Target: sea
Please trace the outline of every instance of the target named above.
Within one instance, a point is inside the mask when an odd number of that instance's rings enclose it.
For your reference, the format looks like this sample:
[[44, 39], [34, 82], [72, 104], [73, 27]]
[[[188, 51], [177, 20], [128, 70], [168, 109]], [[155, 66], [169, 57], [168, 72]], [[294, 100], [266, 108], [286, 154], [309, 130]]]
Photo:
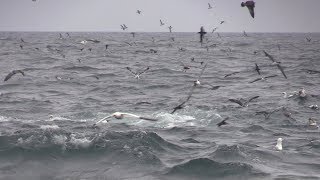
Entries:
[[[2, 79], [0, 83], [0, 180], [185, 180], [210, 180], [214, 179], [233, 180], [265, 179], [290, 180], [320, 180], [320, 128], [308, 125], [308, 119], [313, 118], [320, 124], [319, 109], [310, 109], [310, 105], [320, 105], [320, 33], [246, 33], [206, 33], [202, 44], [197, 33], [144, 33], [116, 32], [0, 32], [0, 73]], [[115, 112], [131, 113], [139, 116], [157, 119], [157, 121], [149, 121], [125, 115], [122, 119], [111, 118], [100, 123], [95, 122]], [[259, 96], [243, 107], [228, 99], [239, 99], [246, 100], [255, 96]], [[284, 69], [287, 80], [275, 64], [263, 51], [267, 52]], [[5, 77], [14, 70], [20, 70], [25, 74], [17, 73], [5, 82]], [[275, 148], [278, 138], [282, 138], [282, 151]], [[305, 98], [297, 95], [303, 87], [306, 93]], [[259, 77], [276, 76], [250, 83]], [[174, 108], [180, 104], [184, 107], [171, 114]], [[226, 125], [218, 126], [216, 124], [227, 118]], [[138, 80], [133, 74], [145, 71]], [[255, 63], [260, 67], [260, 76], [255, 69]], [[269, 117], [265, 117], [262, 112], [273, 112]], [[195, 86], [193, 82], [198, 79], [202, 84]], [[287, 93], [288, 97], [284, 97], [283, 91]]]

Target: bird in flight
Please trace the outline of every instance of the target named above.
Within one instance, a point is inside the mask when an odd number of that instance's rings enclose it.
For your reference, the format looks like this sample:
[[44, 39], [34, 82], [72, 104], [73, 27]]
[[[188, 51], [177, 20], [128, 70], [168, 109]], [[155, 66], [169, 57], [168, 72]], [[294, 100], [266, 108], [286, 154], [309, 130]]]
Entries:
[[206, 33], [203, 26], [201, 26], [200, 31], [201, 32], [197, 32], [200, 34], [200, 41], [201, 45], [203, 42], [203, 38], [204, 36], [207, 32]]
[[265, 51], [263, 49], [263, 51], [266, 57], [267, 56], [273, 63], [271, 64], [275, 64], [281, 72], [286, 79], [287, 79], [287, 77], [283, 69], [280, 65], [281, 62], [276, 62], [272, 56]]
[[311, 42], [312, 39], [310, 37], [306, 37], [306, 40], [309, 42]]
[[170, 26], [168, 27], [171, 34], [172, 31], [172, 28], [174, 27]]
[[160, 26], [161, 26], [165, 25], [160, 18]]
[[241, 7], [245, 7], [246, 6], [248, 8], [249, 12], [252, 17], [253, 18], [254, 18], [254, 14], [255, 2], [253, 1], [245, 1], [247, 2], [242, 2], [241, 5]]
[[265, 80], [269, 78], [279, 76], [277, 75], [270, 75], [272, 76], [261, 77], [254, 80], [248, 83], [253, 83], [261, 80]]
[[137, 14], [141, 14], [141, 10], [137, 10]]
[[99, 123], [107, 120], [107, 122], [111, 121], [107, 119], [109, 119], [109, 118], [113, 117], [117, 119], [122, 119], [126, 116], [129, 116], [144, 120], [153, 121], [157, 121], [157, 119], [145, 117], [139, 116], [134, 114], [128, 113], [127, 113], [116, 112], [98, 121], [93, 125], [95, 125]]
[[236, 103], [241, 106], [243, 107], [247, 107], [248, 106], [248, 102], [249, 103], [253, 100], [259, 98], [259, 96], [256, 96], [252, 97], [250, 99], [246, 100], [242, 98], [238, 99], [229, 99], [229, 101]]
[[255, 70], [259, 73], [257, 74], [261, 75], [260, 73], [260, 69], [261, 70], [257, 64], [256, 62], [255, 64]]
[[125, 24], [121, 24], [123, 25], [120, 25], [122, 30], [126, 30], [128, 28]]
[[208, 3], [208, 9], [212, 9], [212, 7], [210, 3]]
[[229, 123], [225, 122], [230, 118], [228, 117], [226, 117], [226, 118], [221, 121], [222, 122], [217, 123], [218, 128], [219, 127], [223, 125], [227, 125]]
[[225, 23], [225, 21], [220, 21], [220, 25], [221, 24]]
[[21, 70], [15, 70], [11, 71], [5, 78], [4, 81], [5, 81], [9, 80], [12, 76], [18, 73], [21, 73], [24, 77], [25, 75], [25, 73]]
[[127, 70], [131, 72], [134, 76], [134, 78], [139, 79], [140, 79], [140, 75], [144, 73], [150, 69], [150, 67], [148, 67], [144, 70], [141, 72], [137, 72], [131, 71], [133, 70], [129, 67], [126, 67]]

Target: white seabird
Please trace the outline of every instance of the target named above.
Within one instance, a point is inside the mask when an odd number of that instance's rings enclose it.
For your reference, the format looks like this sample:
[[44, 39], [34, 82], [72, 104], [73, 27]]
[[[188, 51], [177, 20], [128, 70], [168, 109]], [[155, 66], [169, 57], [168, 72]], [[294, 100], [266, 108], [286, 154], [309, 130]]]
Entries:
[[281, 151], [283, 149], [282, 146], [282, 138], [278, 138], [276, 146], [275, 145], [276, 150]]
[[101, 122], [105, 121], [110, 118], [113, 117], [117, 119], [122, 119], [126, 116], [130, 116], [133, 117], [140, 119], [151, 121], [157, 121], [157, 119], [150, 118], [144, 117], [129, 113], [116, 112], [112, 114], [106, 117], [105, 117], [94, 124], [97, 124]]
[[305, 89], [303, 87], [298, 93], [299, 97], [303, 98], [306, 97]]
[[317, 127], [317, 128], [320, 126], [317, 126], [317, 123], [315, 119], [313, 118], [309, 118], [308, 122], [309, 126]]

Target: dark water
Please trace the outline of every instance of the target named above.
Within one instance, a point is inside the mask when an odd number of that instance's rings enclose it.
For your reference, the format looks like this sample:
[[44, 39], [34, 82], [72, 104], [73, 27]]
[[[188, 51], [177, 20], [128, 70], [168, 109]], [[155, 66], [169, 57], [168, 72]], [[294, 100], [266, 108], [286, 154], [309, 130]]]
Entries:
[[[17, 74], [7, 81], [0, 84], [0, 179], [12, 180], [19, 179], [71, 179], [232, 179], [320, 179], [320, 130], [307, 125], [309, 117], [319, 118], [319, 111], [310, 109], [308, 105], [319, 104], [320, 74], [309, 74], [305, 69], [320, 70], [320, 34], [251, 34], [245, 38], [241, 34], [221, 33], [222, 39], [215, 34], [208, 34], [206, 43], [201, 47], [197, 33], [137, 33], [135, 39], [128, 33], [70, 33], [70, 37], [63, 33], [64, 39], [59, 39], [59, 33], [11, 33], [1, 32], [0, 37], [0, 71], [3, 78], [13, 69], [22, 69], [26, 75]], [[200, 83], [223, 86], [216, 90], [211, 90], [204, 85], [197, 87], [187, 106], [173, 115], [168, 113], [186, 97], [199, 73], [200, 68], [192, 68], [186, 72], [182, 71], [181, 62], [190, 65], [200, 67], [200, 63], [191, 63], [191, 58], [208, 63]], [[130, 117], [93, 126], [96, 121], [116, 111], [134, 113], [139, 115], [160, 119], [156, 122], [138, 120]], [[283, 106], [291, 113], [294, 120], [287, 117], [280, 111], [273, 114], [266, 121], [263, 115], [254, 115], [258, 111], [272, 110]], [[260, 50], [265, 50], [281, 63], [288, 77], [284, 78], [277, 67], [269, 66], [271, 62]], [[243, 108], [229, 101], [228, 98], [246, 98], [256, 95], [261, 96]], [[254, 83], [247, 83], [259, 77], [254, 70], [254, 63], [259, 63], [263, 76], [277, 74], [277, 77]], [[281, 93], [297, 91], [303, 87], [307, 90], [307, 97], [303, 99], [297, 97], [285, 99]], [[124, 68], [128, 66], [135, 70], [151, 67], [138, 81]], [[217, 123], [227, 116], [231, 118], [227, 126], [217, 127]], [[276, 139], [283, 138], [283, 151], [275, 150]], [[89, 42], [84, 45], [79, 42], [85, 39], [99, 39], [100, 43]], [[236, 75], [224, 78], [225, 74], [240, 71]], [[311, 37], [312, 41], [308, 43], [305, 37]], [[150, 54], [150, 48], [158, 51]], [[178, 51], [182, 46], [186, 51]], [[174, 43], [169, 37], [175, 37]], [[105, 43], [110, 46], [105, 50]], [[210, 46], [207, 52], [206, 45]]]

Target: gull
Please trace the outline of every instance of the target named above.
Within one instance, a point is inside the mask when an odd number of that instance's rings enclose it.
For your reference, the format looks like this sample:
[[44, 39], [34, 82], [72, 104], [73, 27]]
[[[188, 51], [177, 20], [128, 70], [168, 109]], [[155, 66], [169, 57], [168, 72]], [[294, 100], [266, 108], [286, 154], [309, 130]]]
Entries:
[[160, 26], [161, 26], [165, 25], [160, 18]]
[[130, 67], [126, 67], [127, 70], [131, 72], [134, 76], [135, 77], [133, 78], [140, 79], [140, 75], [144, 73], [150, 69], [150, 67], [147, 67], [144, 71], [140, 72], [133, 72], [131, 68]]
[[144, 120], [153, 121], [157, 121], [157, 119], [152, 118], [144, 117], [129, 113], [116, 112], [112, 114], [103, 118], [95, 123], [94, 125], [98, 124], [99, 123], [107, 120], [107, 122], [111, 121], [107, 119], [109, 119], [109, 118], [113, 117], [117, 119], [122, 119], [126, 116], [129, 116]]
[[280, 151], [284, 148], [282, 148], [282, 143], [283, 139], [282, 138], [278, 138], [277, 141], [277, 143], [275, 147], [276, 150]]
[[11, 71], [5, 78], [4, 81], [5, 81], [9, 80], [12, 76], [18, 73], [21, 73], [24, 77], [25, 75], [25, 73], [21, 70], [15, 70]]
[[272, 77], [276, 77], [278, 75], [270, 75], [272, 76], [261, 77], [254, 80], [248, 83], [253, 83], [261, 80], [265, 80]]
[[283, 69], [280, 65], [281, 62], [276, 62], [272, 56], [265, 51], [263, 49], [263, 51], [266, 57], [267, 56], [273, 63], [271, 64], [275, 64], [281, 72], [286, 79], [287, 79], [287, 77]]
[[170, 26], [168, 27], [170, 32], [171, 34], [172, 32], [172, 28], [174, 27]]
[[281, 107], [276, 109], [275, 109], [271, 111], [260, 111], [256, 112], [256, 115], [261, 115], [261, 114], [265, 116], [265, 119], [269, 119], [272, 114], [281, 110], [282, 108]]
[[212, 7], [210, 3], [208, 3], [208, 9], [212, 9]]
[[202, 45], [203, 41], [203, 38], [206, 33], [203, 26], [201, 26], [200, 31], [201, 32], [197, 32], [200, 34], [200, 42]]
[[249, 103], [250, 102], [255, 99], [259, 98], [261, 96], [255, 96], [253, 97], [249, 98], [251, 99], [246, 100], [242, 98], [238, 99], [229, 99], [229, 101], [236, 103], [241, 106], [243, 107], [247, 107]]
[[194, 81], [194, 83], [191, 89], [191, 90], [188, 95], [185, 101], [182, 102], [182, 103], [175, 107], [174, 108], [172, 112], [169, 114], [173, 114], [178, 110], [183, 109], [185, 104], [189, 101], [192, 96], [193, 93], [195, 88], [199, 85], [200, 85], [200, 81], [199, 80], [202, 75], [203, 74], [205, 69], [206, 69], [207, 63], [203, 68], [198, 77], [196, 81]]
[[260, 69], [261, 70], [257, 64], [256, 62], [255, 64], [255, 70], [259, 73], [257, 74], [261, 75], [260, 73]]
[[137, 14], [141, 14], [141, 10], [137, 10]]
[[229, 74], [228, 74], [223, 77], [225, 78], [239, 73], [241, 72], [234, 72]]
[[182, 70], [184, 72], [185, 72], [190, 69], [192, 68], [190, 67], [196, 68], [200, 68], [196, 66], [192, 66], [186, 65], [182, 62], [180, 62], [181, 66], [183, 67]]
[[247, 2], [242, 2], [241, 5], [241, 7], [245, 7], [246, 6], [247, 7], [249, 11], [251, 16], [253, 17], [251, 18], [254, 18], [254, 14], [255, 2], [253, 1], [245, 1]]
[[217, 123], [218, 128], [219, 127], [223, 125], [227, 125], [228, 123], [225, 121], [229, 119], [229, 117], [226, 117], [226, 118], [221, 121], [222, 122]]

